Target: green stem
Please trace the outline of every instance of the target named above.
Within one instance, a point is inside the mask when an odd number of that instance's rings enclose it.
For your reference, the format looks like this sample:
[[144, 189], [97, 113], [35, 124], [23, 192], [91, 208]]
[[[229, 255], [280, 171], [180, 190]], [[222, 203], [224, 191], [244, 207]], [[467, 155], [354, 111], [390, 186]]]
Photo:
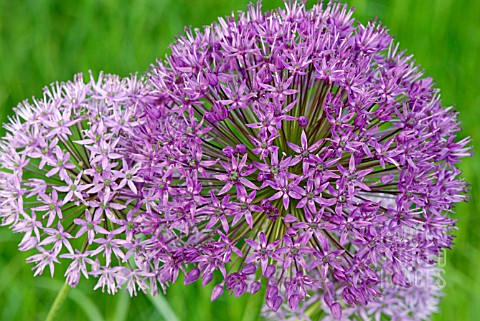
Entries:
[[54, 302], [49, 311], [47, 316], [46, 321], [54, 321], [58, 311], [63, 304], [67, 296], [70, 289], [70, 286], [66, 283], [65, 283], [57, 295]]

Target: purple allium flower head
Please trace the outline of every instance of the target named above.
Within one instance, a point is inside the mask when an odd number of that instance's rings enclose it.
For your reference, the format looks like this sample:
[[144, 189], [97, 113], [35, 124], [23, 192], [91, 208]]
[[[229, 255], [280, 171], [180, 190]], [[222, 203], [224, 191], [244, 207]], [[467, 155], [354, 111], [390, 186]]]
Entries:
[[454, 165], [463, 157], [470, 155], [467, 139], [455, 142], [459, 126], [454, 111], [441, 106], [439, 92], [414, 63], [411, 57], [400, 51], [384, 27], [374, 22], [364, 25], [352, 20], [352, 10], [341, 4], [316, 5], [308, 11], [302, 2], [289, 2], [284, 9], [262, 13], [260, 4], [201, 30], [188, 30], [171, 46], [172, 54], [152, 67], [149, 76], [156, 102], [145, 109], [149, 117], [134, 153], [149, 170], [142, 171], [142, 178], [151, 189], [146, 195], [151, 201], [148, 217], [138, 231], [150, 236], [150, 255], [162, 286], [174, 281], [181, 270], [186, 274], [186, 284], [202, 278], [202, 285], [212, 282], [215, 271], [220, 271], [211, 299], [219, 297], [225, 290], [237, 296], [258, 290], [258, 281], [266, 285], [265, 304], [274, 311], [284, 304], [294, 311], [313, 294], [323, 297], [329, 312], [339, 319], [345, 307], [371, 304], [381, 297], [382, 274], [401, 286], [409, 285], [405, 271], [433, 262], [443, 249], [451, 247], [455, 220], [449, 218], [455, 203], [466, 200], [466, 185]]
[[80, 73], [72, 82], [51, 84], [50, 88], [46, 87], [42, 98], [19, 104], [15, 110], [15, 114], [5, 126], [7, 133], [0, 143], [0, 197], [2, 224], [11, 226], [12, 231], [25, 234], [19, 246], [22, 251], [34, 249], [37, 253], [28, 258], [28, 262], [34, 263], [35, 275], [42, 273], [47, 266], [53, 276], [55, 264], [61, 261], [70, 261], [65, 275], [68, 283], [73, 286], [77, 284], [82, 274], [87, 278], [92, 275], [100, 278], [97, 286], [114, 293], [122, 284], [127, 284], [129, 291], [136, 291], [137, 285], [144, 288], [142, 281], [144, 272], [125, 262], [137, 259], [132, 232], [139, 209], [137, 201], [142, 180], [138, 173], [139, 168], [126, 153], [129, 137], [135, 134], [141, 124], [140, 107], [143, 103], [144, 81], [134, 76], [122, 80], [117, 76], [100, 74], [97, 80], [93, 79], [85, 83]]

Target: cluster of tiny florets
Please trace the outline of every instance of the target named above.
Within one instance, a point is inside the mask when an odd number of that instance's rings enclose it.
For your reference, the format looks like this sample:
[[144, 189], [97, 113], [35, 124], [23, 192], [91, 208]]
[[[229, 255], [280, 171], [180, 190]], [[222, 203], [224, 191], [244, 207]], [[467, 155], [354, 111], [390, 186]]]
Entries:
[[99, 277], [98, 286], [113, 292], [125, 285], [132, 295], [148, 287], [155, 295], [159, 286], [164, 289], [182, 274], [186, 285], [201, 279], [203, 285], [213, 282], [212, 301], [226, 292], [239, 296], [265, 288], [266, 314], [277, 318], [298, 318], [313, 304], [337, 320], [353, 314], [363, 317], [422, 315], [422, 320], [428, 318], [438, 300], [438, 291], [412, 287], [411, 276], [416, 270], [433, 271], [436, 258], [451, 245], [455, 220], [449, 217], [455, 203], [465, 201], [467, 188], [454, 164], [469, 154], [468, 139], [455, 142], [459, 126], [454, 111], [441, 106], [439, 92], [408, 56], [400, 52], [385, 28], [373, 21], [365, 26], [352, 19], [353, 11], [340, 4], [316, 5], [308, 11], [301, 2], [293, 2], [276, 11], [263, 13], [260, 4], [201, 30], [188, 30], [178, 37], [165, 61], [158, 61], [142, 79], [102, 76], [85, 84], [81, 78], [46, 89], [43, 99], [21, 104], [6, 128], [8, 133], [0, 144], [0, 213], [4, 224], [25, 235], [19, 249], [39, 251], [28, 260], [35, 263], [36, 275], [62, 258], [72, 261], [66, 274], [68, 283], [76, 286], [81, 275]]
[[97, 286], [114, 293], [120, 285], [127, 284], [131, 293], [136, 291], [137, 268], [128, 262], [136, 257], [135, 245], [132, 228], [138, 212], [137, 203], [138, 189], [143, 179], [138, 175], [139, 168], [126, 152], [126, 146], [141, 124], [141, 107], [144, 88], [142, 80], [134, 76], [122, 80], [116, 75], [102, 75], [85, 83], [80, 73], [72, 82], [54, 84], [49, 88], [45, 88], [43, 98], [21, 103], [15, 110], [15, 114], [5, 126], [7, 133], [0, 144], [0, 162], [2, 170], [0, 180], [0, 213], [3, 225], [10, 225], [13, 231], [25, 234], [18, 248], [23, 251], [35, 249], [36, 253], [26, 260], [34, 265], [35, 275], [41, 274], [47, 266], [53, 276], [54, 265], [63, 261], [70, 262], [65, 274], [68, 284], [76, 286], [83, 274], [86, 278], [93, 276], [99, 278]]
[[155, 236], [155, 241], [174, 270], [185, 268], [187, 284], [201, 277], [204, 284], [210, 282], [215, 270], [222, 272], [212, 295], [213, 300], [226, 290], [237, 296], [258, 291], [262, 282], [266, 288], [266, 305], [275, 311], [284, 303], [294, 310], [313, 293], [321, 292], [334, 316], [340, 317], [343, 305], [365, 305], [380, 298], [381, 271], [396, 284], [408, 286], [406, 271], [413, 267], [432, 263], [444, 248], [450, 247], [454, 220], [447, 217], [454, 203], [464, 200], [465, 185], [454, 165], [460, 158], [469, 154], [465, 146], [469, 141], [453, 142], [459, 128], [454, 113], [441, 106], [438, 92], [407, 56], [397, 50], [385, 28], [375, 23], [364, 26], [353, 21], [352, 11], [341, 5], [315, 5], [310, 11], [298, 2], [280, 10], [263, 14], [259, 6], [250, 6], [249, 10], [199, 30], [189, 30], [171, 46], [172, 54], [151, 68], [149, 76], [157, 102], [146, 110], [158, 120], [152, 136], [159, 143], [145, 151], [155, 155], [159, 169], [149, 179], [162, 180], [169, 197], [159, 204], [159, 213], [151, 219], [176, 236], [166, 239]]

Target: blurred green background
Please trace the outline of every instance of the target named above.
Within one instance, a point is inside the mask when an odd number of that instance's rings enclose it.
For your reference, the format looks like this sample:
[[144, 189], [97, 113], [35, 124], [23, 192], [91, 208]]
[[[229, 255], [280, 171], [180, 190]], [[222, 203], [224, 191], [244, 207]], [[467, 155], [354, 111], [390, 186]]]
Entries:
[[[2, 122], [19, 101], [41, 94], [42, 87], [56, 80], [65, 81], [71, 79], [75, 73], [91, 70], [96, 74], [101, 70], [125, 76], [133, 72], [144, 72], [154, 60], [168, 52], [168, 45], [185, 26], [200, 27], [234, 11], [245, 9], [249, 1], [211, 0], [139, 0], [135, 1], [95, 0], [62, 1], [58, 0], [0, 0], [0, 117]], [[460, 114], [463, 130], [460, 138], [470, 135], [478, 148], [480, 136], [480, 0], [352, 0], [346, 2], [357, 7], [355, 17], [364, 23], [377, 16], [388, 27], [404, 49], [415, 56], [417, 61], [436, 82], [441, 89], [444, 105], [455, 105]], [[69, 292], [68, 298], [58, 313], [58, 320], [224, 320], [238, 321], [259, 320], [260, 296], [245, 296], [237, 300], [226, 296], [213, 303], [209, 301], [211, 289], [196, 284], [184, 287], [182, 283], [171, 287], [165, 297], [150, 298], [144, 295], [131, 299], [123, 293], [113, 296], [92, 290], [95, 281], [89, 280]], [[472, 201], [457, 208], [458, 230], [454, 251], [447, 251], [445, 296], [441, 305], [441, 311], [433, 320], [480, 320], [480, 231], [479, 182], [480, 164], [476, 158], [469, 158], [461, 164], [464, 176], [472, 185]], [[14, 235], [6, 228], [1, 228], [0, 238], [0, 320], [44, 320], [64, 278], [59, 272], [53, 280], [48, 276], [35, 277], [25, 262], [26, 254], [17, 250], [20, 235]], [[282, 5], [282, 0], [264, 1], [264, 8], [269, 9]]]

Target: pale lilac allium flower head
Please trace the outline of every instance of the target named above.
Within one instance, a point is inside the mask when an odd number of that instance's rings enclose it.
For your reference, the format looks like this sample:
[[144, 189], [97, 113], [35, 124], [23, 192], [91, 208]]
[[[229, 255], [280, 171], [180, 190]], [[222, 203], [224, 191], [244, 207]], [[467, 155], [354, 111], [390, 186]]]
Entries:
[[127, 284], [128, 290], [135, 293], [138, 285], [142, 290], [146, 286], [142, 279], [146, 276], [146, 272], [136, 267], [134, 260], [138, 259], [135, 240], [132, 235], [139, 208], [138, 195], [142, 180], [138, 173], [139, 168], [126, 152], [129, 138], [135, 134], [141, 124], [141, 109], [145, 88], [144, 81], [134, 76], [123, 79], [117, 76], [100, 74], [96, 81], [93, 77], [85, 83], [80, 73], [74, 80], [66, 83], [57, 83], [45, 88], [42, 98], [23, 102], [14, 110], [15, 114], [5, 126], [7, 133], [0, 143], [0, 213], [3, 225], [10, 225], [13, 231], [25, 234], [18, 248], [23, 251], [34, 249], [37, 253], [28, 258], [28, 262], [34, 263], [35, 275], [41, 274], [47, 266], [53, 276], [55, 264], [63, 261], [70, 262], [65, 275], [69, 285], [76, 286], [83, 273], [86, 278], [92, 275], [99, 278], [97, 286], [114, 293], [122, 284]]
[[164, 285], [175, 281], [180, 270], [185, 272], [185, 284], [201, 279], [203, 284], [215, 281], [212, 299], [217, 299], [225, 290], [237, 296], [258, 291], [261, 283], [266, 287], [265, 300], [268, 307], [276, 312], [283, 304], [296, 311], [312, 294], [322, 298], [329, 312], [338, 320], [348, 306], [365, 305], [381, 300], [382, 277], [408, 288], [407, 272], [416, 267], [433, 263], [442, 249], [451, 247], [455, 220], [448, 217], [455, 203], [465, 200], [466, 184], [459, 177], [460, 171], [453, 166], [463, 157], [469, 156], [469, 139], [454, 141], [459, 128], [454, 111], [441, 106], [439, 93], [430, 78], [425, 78], [410, 56], [400, 52], [385, 28], [373, 21], [365, 26], [351, 19], [352, 10], [341, 4], [316, 5], [309, 11], [301, 2], [291, 2], [283, 9], [262, 14], [260, 4], [201, 30], [188, 30], [171, 46], [172, 54], [152, 67], [149, 76], [157, 103], [146, 108], [149, 118], [147, 129], [138, 138], [136, 155], [147, 155], [152, 162], [150, 172], [142, 172], [145, 185], [158, 184], [148, 195], [153, 201], [146, 221], [138, 226], [140, 232], [151, 237], [151, 258], [158, 267], [159, 280]]

